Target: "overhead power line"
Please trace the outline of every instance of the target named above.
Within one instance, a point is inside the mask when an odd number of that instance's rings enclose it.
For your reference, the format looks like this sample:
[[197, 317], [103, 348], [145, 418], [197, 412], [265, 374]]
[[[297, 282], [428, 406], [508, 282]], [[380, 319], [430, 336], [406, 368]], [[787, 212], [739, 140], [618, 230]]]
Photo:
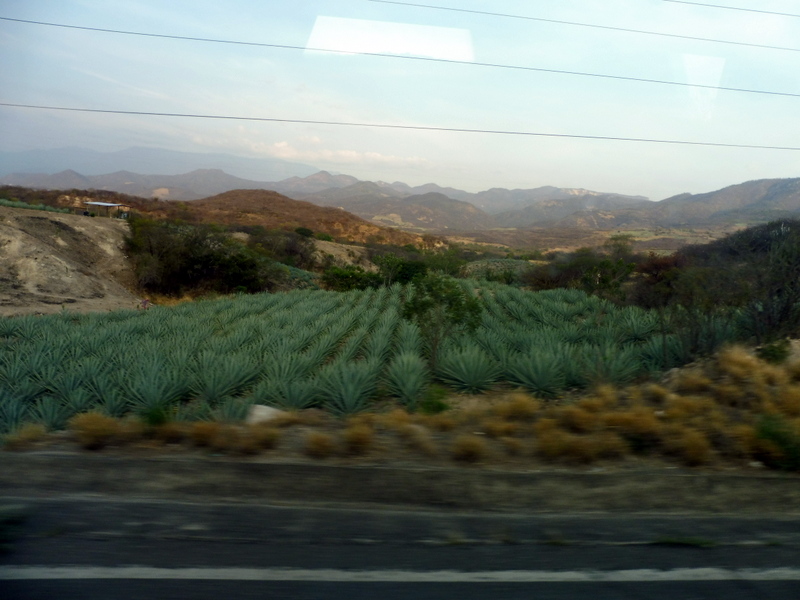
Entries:
[[800, 18], [800, 14], [787, 13], [763, 10], [759, 9], [746, 8], [729, 6], [703, 3], [683, 0], [663, 0], [667, 2], [697, 6], [720, 9], [740, 11], [774, 15], [797, 18]]
[[800, 151], [800, 147], [699, 141], [588, 135], [508, 130], [479, 129], [451, 127], [334, 121], [264, 117], [254, 117], [227, 115], [197, 114], [137, 111], [36, 105], [0, 102], [0, 106], [16, 108], [75, 112], [143, 116], [151, 116], [258, 122], [266, 122], [355, 127], [389, 129], [499, 135], [577, 139], [680, 145], [752, 149], [791, 151]]
[[398, 0], [366, 0], [373, 3], [389, 4], [419, 8], [466, 13], [497, 17], [534, 21], [607, 30], [665, 37], [723, 44], [796, 52], [800, 52], [800, 48], [796, 48], [753, 43], [668, 33], [588, 23], [552, 19], [522, 15], [441, 6], [397, 1]]
[[800, 98], [800, 93], [785, 92], [683, 82], [619, 75], [575, 71], [499, 63], [492, 63], [440, 58], [402, 55], [383, 53], [354, 51], [270, 43], [184, 36], [92, 27], [19, 19], [0, 16], [0, 20], [28, 24], [89, 31], [115, 34], [211, 43], [238, 45], [293, 50], [327, 52], [348, 55], [356, 55], [437, 63], [452, 64], [565, 75], [683, 87], [707, 89], [744, 93]]

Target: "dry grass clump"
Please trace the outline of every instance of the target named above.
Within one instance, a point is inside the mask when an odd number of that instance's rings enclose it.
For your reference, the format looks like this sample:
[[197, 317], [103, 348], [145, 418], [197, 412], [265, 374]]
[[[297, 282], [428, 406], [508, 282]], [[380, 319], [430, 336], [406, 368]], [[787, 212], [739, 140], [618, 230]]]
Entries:
[[428, 427], [440, 432], [445, 432], [452, 431], [457, 425], [456, 419], [444, 413], [440, 413], [435, 415], [431, 415], [424, 417], [422, 423]]
[[676, 391], [680, 393], [689, 393], [689, 394], [705, 392], [712, 388], [713, 382], [705, 373], [699, 370], [693, 369], [680, 373], [675, 384]]
[[705, 415], [714, 410], [716, 405], [712, 399], [704, 396], [675, 396], [668, 399], [664, 408], [664, 415], [669, 420], [678, 421], [690, 419], [697, 416]]
[[654, 448], [660, 440], [662, 425], [654, 414], [653, 410], [645, 407], [635, 407], [627, 411], [623, 411], [606, 414], [603, 419], [606, 426], [626, 440], [634, 451], [641, 452]]
[[282, 436], [282, 431], [273, 426], [271, 422], [254, 425], [249, 427], [249, 435], [256, 446], [260, 449], [272, 449], [277, 447]]
[[503, 437], [498, 440], [502, 445], [506, 452], [510, 456], [524, 456], [527, 452], [527, 447], [524, 441], [518, 438], [510, 437]]
[[203, 447], [211, 447], [212, 441], [219, 430], [222, 426], [220, 423], [208, 421], [199, 421], [191, 424], [189, 432], [189, 436], [191, 440], [196, 446]]
[[375, 423], [387, 429], [393, 431], [399, 431], [413, 422], [413, 416], [405, 410], [397, 408], [388, 413], [380, 415], [376, 418]]
[[800, 385], [795, 384], [791, 384], [782, 388], [776, 395], [775, 402], [779, 410], [785, 414], [792, 417], [796, 417], [800, 416]]
[[79, 444], [86, 449], [97, 450], [125, 438], [125, 432], [120, 422], [114, 418], [95, 412], [89, 412], [73, 416], [68, 422], [68, 429], [73, 432]]
[[343, 439], [347, 453], [353, 455], [364, 455], [370, 450], [374, 442], [374, 431], [371, 426], [365, 423], [355, 423], [347, 427], [343, 433]]
[[630, 444], [622, 437], [617, 433], [610, 431], [604, 431], [595, 433], [590, 436], [595, 452], [598, 458], [615, 459], [624, 457], [631, 453], [631, 449]]
[[213, 433], [209, 441], [209, 448], [214, 451], [219, 452], [234, 452], [239, 448], [241, 441], [240, 429], [233, 425], [221, 424]]
[[696, 466], [708, 463], [711, 459], [712, 455], [712, 446], [708, 439], [702, 432], [695, 429], [685, 429], [674, 426], [665, 432], [664, 443], [664, 448], [667, 453], [677, 456], [680, 459], [688, 466]]
[[493, 419], [491, 418], [486, 420], [482, 423], [481, 430], [488, 436], [494, 438], [514, 436], [519, 433], [522, 429], [519, 423], [505, 421], [500, 419]]
[[463, 462], [474, 463], [485, 459], [488, 454], [488, 446], [486, 442], [482, 437], [472, 434], [462, 434], [454, 440], [451, 449], [451, 455], [453, 459]]
[[571, 431], [578, 433], [586, 433], [597, 430], [601, 424], [601, 418], [596, 412], [592, 412], [576, 405], [571, 405], [562, 409], [559, 416], [559, 420], [562, 426]]
[[337, 447], [335, 439], [332, 435], [321, 432], [310, 432], [305, 439], [304, 450], [305, 454], [313, 458], [322, 459], [330, 457], [336, 453]]
[[745, 382], [752, 379], [755, 373], [758, 373], [764, 364], [756, 357], [745, 348], [737, 345], [728, 347], [719, 352], [716, 363], [722, 373], [729, 376], [737, 382]]
[[42, 425], [29, 423], [24, 425], [16, 431], [6, 436], [3, 441], [3, 449], [14, 451], [27, 449], [36, 443], [47, 437], [47, 429]]
[[152, 434], [154, 438], [166, 444], [178, 444], [183, 442], [190, 436], [190, 426], [185, 423], [170, 421], [154, 428]]
[[644, 400], [658, 406], [667, 402], [667, 400], [673, 396], [672, 392], [661, 385], [653, 383], [645, 385], [641, 388]]
[[422, 426], [410, 423], [400, 426], [396, 429], [396, 433], [403, 439], [407, 447], [424, 455], [431, 457], [436, 455], [438, 451], [437, 447], [429, 431]]
[[532, 397], [523, 393], [519, 392], [511, 395], [507, 401], [497, 404], [492, 411], [498, 418], [514, 421], [529, 421], [533, 419], [541, 409], [541, 405], [539, 401]]

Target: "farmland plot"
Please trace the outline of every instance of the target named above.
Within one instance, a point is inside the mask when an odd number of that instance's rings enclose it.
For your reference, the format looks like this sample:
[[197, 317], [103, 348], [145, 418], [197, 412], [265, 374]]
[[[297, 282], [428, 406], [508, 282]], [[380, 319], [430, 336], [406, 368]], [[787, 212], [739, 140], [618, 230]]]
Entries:
[[434, 372], [430, 372], [424, 334], [417, 325], [401, 317], [403, 303], [414, 288], [401, 286], [343, 293], [312, 290], [243, 296], [140, 311], [19, 317], [0, 320], [0, 433], [10, 432], [25, 422], [38, 422], [50, 429], [61, 429], [72, 415], [94, 410], [116, 417], [135, 412], [151, 424], [171, 420], [241, 420], [253, 402], [297, 410], [317, 405], [342, 416], [369, 408], [376, 398], [393, 397], [411, 409], [431, 381], [438, 381], [458, 391], [478, 392], [500, 385], [522, 387], [543, 398], [554, 397], [571, 388], [585, 387], [599, 381], [625, 383], [643, 374], [680, 364], [681, 354], [676, 338], [659, 336], [656, 316], [637, 308], [621, 308], [573, 289], [531, 293], [503, 285], [464, 280], [460, 285], [482, 301], [482, 322], [476, 330], [458, 332], [440, 346]]

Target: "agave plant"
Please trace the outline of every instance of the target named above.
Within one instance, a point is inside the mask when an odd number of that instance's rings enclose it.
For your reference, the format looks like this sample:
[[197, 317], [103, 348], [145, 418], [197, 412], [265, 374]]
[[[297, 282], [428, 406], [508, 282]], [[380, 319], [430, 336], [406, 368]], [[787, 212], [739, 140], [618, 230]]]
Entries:
[[30, 416], [34, 422], [41, 424], [46, 428], [51, 431], [61, 430], [65, 428], [68, 418], [75, 414], [59, 400], [51, 396], [43, 396], [37, 400], [30, 410]]
[[379, 365], [368, 361], [355, 361], [351, 362], [338, 362], [327, 365], [319, 374], [319, 389], [326, 407], [335, 414], [345, 416], [366, 410], [370, 398], [376, 389], [379, 370]]
[[502, 372], [498, 364], [492, 359], [475, 343], [459, 349], [446, 349], [440, 353], [436, 363], [436, 375], [443, 382], [460, 391], [471, 393], [480, 393], [492, 387], [498, 380]]
[[642, 359], [642, 354], [638, 347], [630, 346], [620, 347], [613, 344], [607, 344], [601, 346], [584, 348], [582, 358], [588, 378], [597, 383], [604, 382], [616, 384], [624, 384], [630, 382], [640, 373], [644, 371], [646, 367]]
[[316, 379], [310, 378], [303, 379], [265, 379], [254, 388], [250, 398], [253, 403], [274, 405], [284, 409], [297, 410], [308, 408], [317, 404], [320, 396], [320, 391]]
[[249, 399], [241, 398], [227, 397], [220, 402], [217, 407], [212, 410], [213, 417], [218, 421], [228, 423], [235, 423], [244, 421], [247, 417], [249, 410], [253, 403]]
[[8, 393], [0, 393], [0, 433], [7, 433], [12, 432], [18, 428], [25, 420], [28, 414], [30, 404]]
[[556, 396], [563, 391], [565, 384], [565, 376], [561, 362], [557, 356], [545, 351], [535, 351], [525, 354], [516, 354], [506, 362], [506, 371], [507, 377], [510, 382], [525, 388], [539, 396], [550, 398]]
[[390, 362], [385, 373], [385, 385], [390, 394], [397, 397], [407, 407], [412, 410], [428, 385], [429, 379], [429, 374], [426, 361], [417, 354], [405, 352], [396, 355]]
[[214, 405], [242, 390], [252, 383], [258, 375], [258, 368], [245, 357], [237, 356], [216, 356], [206, 353], [197, 359], [191, 390], [198, 398]]

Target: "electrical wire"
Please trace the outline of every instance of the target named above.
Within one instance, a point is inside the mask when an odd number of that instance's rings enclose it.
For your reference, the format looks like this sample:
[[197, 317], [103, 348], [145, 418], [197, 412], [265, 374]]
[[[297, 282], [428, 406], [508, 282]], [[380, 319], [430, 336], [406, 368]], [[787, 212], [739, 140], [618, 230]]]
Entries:
[[800, 98], [800, 93], [784, 92], [693, 83], [628, 76], [564, 70], [497, 63], [492, 63], [428, 57], [400, 55], [385, 53], [352, 51], [258, 42], [250, 42], [224, 39], [183, 36], [101, 28], [19, 19], [0, 16], [0, 20], [28, 24], [124, 35], [149, 37], [201, 42], [250, 46], [294, 50], [326, 52], [348, 55], [357, 55], [427, 62], [464, 65], [482, 67], [587, 77], [682, 87], [698, 88], [743, 93]]
[[763, 10], [759, 9], [745, 8], [721, 5], [703, 3], [683, 0], [663, 0], [666, 2], [698, 6], [711, 8], [740, 11], [774, 15], [797, 18], [800, 18], [800, 14], [787, 13]]
[[366, 0], [370, 2], [429, 9], [474, 14], [497, 17], [518, 19], [591, 28], [673, 38], [758, 48], [796, 52], [800, 52], [800, 48], [796, 48], [718, 39], [658, 32], [653, 31], [602, 25], [589, 23], [559, 20], [521, 15], [441, 6], [404, 2], [393, 0]]
[[678, 140], [571, 134], [509, 130], [476, 129], [451, 127], [349, 122], [266, 117], [252, 117], [228, 115], [196, 114], [119, 110], [36, 105], [0, 102], [0, 106], [30, 109], [142, 116], [151, 116], [240, 121], [286, 123], [407, 130], [517, 136], [561, 138], [664, 144], [771, 150], [792, 151], [800, 151], [800, 147], [697, 141], [687, 140]]

